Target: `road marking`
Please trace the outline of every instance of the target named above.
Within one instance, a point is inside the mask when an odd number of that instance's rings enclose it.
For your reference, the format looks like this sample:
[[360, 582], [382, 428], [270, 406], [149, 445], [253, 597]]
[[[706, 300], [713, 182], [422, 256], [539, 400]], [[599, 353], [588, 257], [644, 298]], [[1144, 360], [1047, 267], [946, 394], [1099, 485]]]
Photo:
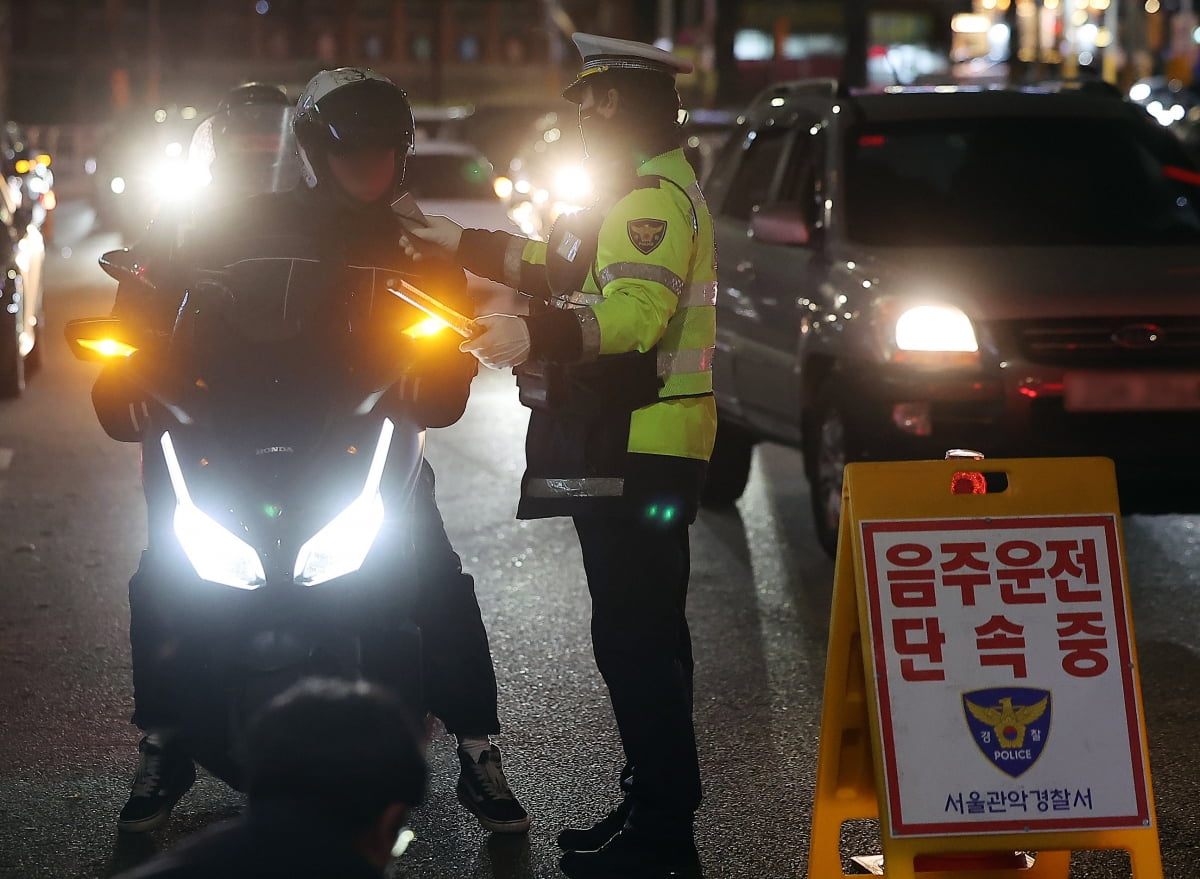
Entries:
[[8, 469], [14, 457], [14, 449], [0, 448], [0, 471], [4, 471]]

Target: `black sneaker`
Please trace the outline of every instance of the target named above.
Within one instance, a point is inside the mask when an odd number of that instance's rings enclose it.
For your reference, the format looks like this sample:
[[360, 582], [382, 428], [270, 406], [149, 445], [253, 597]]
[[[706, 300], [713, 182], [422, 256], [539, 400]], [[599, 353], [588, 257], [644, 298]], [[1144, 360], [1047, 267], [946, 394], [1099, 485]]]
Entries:
[[458, 752], [461, 769], [457, 790], [458, 799], [468, 810], [475, 814], [484, 828], [497, 833], [525, 833], [530, 825], [530, 817], [514, 796], [504, 775], [499, 748], [492, 744], [489, 750], [483, 752], [477, 761], [472, 761], [470, 756], [459, 747]]
[[139, 741], [139, 761], [130, 797], [117, 818], [118, 830], [126, 832], [144, 832], [156, 829], [166, 822], [174, 805], [195, 782], [195, 769], [192, 760], [177, 749], [165, 746], [148, 736]]
[[702, 869], [694, 843], [690, 840], [662, 840], [642, 835], [631, 829], [621, 831], [598, 851], [570, 851], [564, 854], [560, 861], [562, 872], [572, 879], [702, 879]]
[[566, 828], [559, 833], [556, 838], [557, 845], [562, 849], [568, 851], [596, 851], [606, 844], [621, 831], [632, 808], [632, 799], [626, 798], [614, 809], [590, 827], [586, 828]]

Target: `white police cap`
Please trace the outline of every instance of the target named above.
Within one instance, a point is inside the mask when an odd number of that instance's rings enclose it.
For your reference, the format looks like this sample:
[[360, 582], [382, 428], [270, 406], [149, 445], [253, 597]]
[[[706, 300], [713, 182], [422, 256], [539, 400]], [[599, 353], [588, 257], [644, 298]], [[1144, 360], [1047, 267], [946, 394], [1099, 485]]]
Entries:
[[584, 63], [582, 69], [576, 78], [563, 92], [564, 98], [577, 103], [581, 101], [581, 91], [589, 76], [611, 70], [624, 70], [645, 71], [673, 77], [677, 74], [693, 72], [692, 64], [652, 45], [640, 42], [577, 32], [572, 35]]

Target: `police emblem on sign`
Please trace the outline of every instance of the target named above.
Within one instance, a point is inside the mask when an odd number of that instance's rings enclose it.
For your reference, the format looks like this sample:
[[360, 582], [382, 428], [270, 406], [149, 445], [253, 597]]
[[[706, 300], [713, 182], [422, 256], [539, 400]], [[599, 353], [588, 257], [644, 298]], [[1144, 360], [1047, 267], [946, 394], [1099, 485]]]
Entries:
[[627, 221], [627, 230], [632, 244], [643, 254], [650, 254], [664, 239], [667, 228], [667, 221], [649, 218], [641, 218]]
[[1051, 716], [1051, 692], [1042, 689], [1019, 687], [998, 687], [967, 692], [962, 695], [964, 714], [973, 739], [983, 754], [1002, 771], [1015, 778], [1027, 771], [1040, 756], [1047, 740]]

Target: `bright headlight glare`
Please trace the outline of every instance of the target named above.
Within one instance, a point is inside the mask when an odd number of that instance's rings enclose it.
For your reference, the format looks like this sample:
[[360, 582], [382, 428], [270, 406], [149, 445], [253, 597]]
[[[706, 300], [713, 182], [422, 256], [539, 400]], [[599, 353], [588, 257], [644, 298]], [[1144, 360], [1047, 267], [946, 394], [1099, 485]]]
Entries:
[[193, 505], [177, 504], [174, 519], [175, 532], [186, 555], [201, 579], [243, 589], [255, 589], [266, 581], [260, 558], [255, 550]]
[[577, 202], [587, 197], [592, 192], [592, 184], [588, 172], [579, 165], [570, 165], [559, 169], [554, 178], [554, 193], [559, 200], [571, 202]]
[[895, 346], [901, 351], [953, 352], [978, 352], [978, 346], [973, 327], [968, 317], [959, 309], [949, 306], [926, 305], [913, 307], [903, 312], [895, 323]]
[[174, 518], [174, 530], [184, 552], [197, 574], [202, 579], [242, 589], [255, 589], [267, 580], [260, 558], [254, 548], [236, 536], [198, 508], [190, 497], [169, 433], [164, 432], [160, 440], [166, 464], [177, 502]]
[[356, 499], [301, 547], [295, 563], [294, 578], [297, 582], [312, 586], [353, 573], [361, 568], [382, 526], [384, 518], [384, 508], [379, 488], [395, 425], [389, 418], [384, 420], [363, 490]]
[[382, 526], [384, 511], [381, 495], [377, 492], [370, 498], [359, 497], [301, 547], [297, 557], [294, 575], [296, 581], [309, 585], [316, 585], [357, 571], [362, 565]]
[[163, 201], [177, 201], [186, 199], [208, 184], [211, 178], [206, 169], [183, 162], [166, 162], [155, 168], [151, 174], [151, 181], [157, 198]]

